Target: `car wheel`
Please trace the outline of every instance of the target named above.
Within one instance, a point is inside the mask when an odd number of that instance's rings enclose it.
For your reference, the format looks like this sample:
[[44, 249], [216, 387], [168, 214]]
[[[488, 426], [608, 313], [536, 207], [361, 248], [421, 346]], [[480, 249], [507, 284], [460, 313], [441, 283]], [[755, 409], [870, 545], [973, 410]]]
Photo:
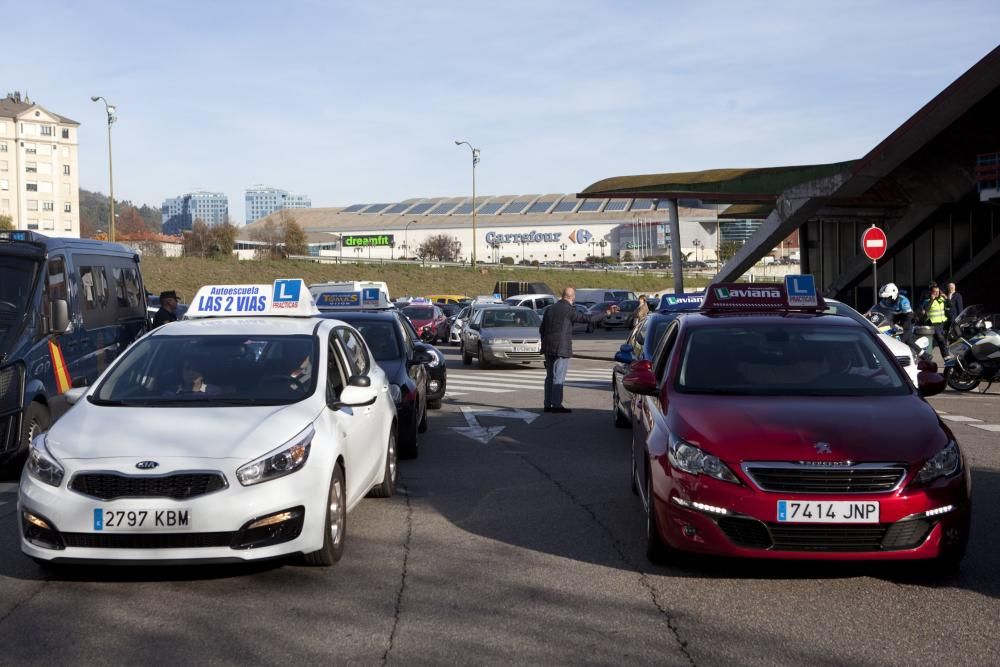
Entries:
[[626, 428], [631, 425], [630, 421], [623, 415], [621, 410], [620, 405], [617, 387], [617, 382], [613, 389], [613, 404], [614, 426], [620, 428]]
[[326, 519], [323, 526], [324, 534], [323, 547], [319, 550], [304, 555], [306, 564], [318, 566], [330, 566], [339, 561], [343, 553], [346, 536], [347, 519], [345, 481], [343, 468], [338, 464], [335, 469], [330, 485], [326, 514]]
[[37, 402], [32, 402], [25, 411], [22, 423], [21, 435], [18, 450], [7, 463], [0, 467], [0, 477], [19, 477], [27, 457], [31, 441], [37, 436], [47, 431], [51, 424], [49, 413], [45, 406]]
[[462, 345], [462, 363], [467, 366], [471, 365], [472, 361], [472, 357], [466, 350], [464, 343]]
[[417, 436], [418, 426], [416, 415], [413, 415], [409, 421], [400, 425], [398, 438], [399, 458], [410, 459], [417, 458], [419, 453], [418, 448]]
[[483, 351], [481, 344], [478, 348], [478, 367], [481, 369], [487, 369], [491, 367], [490, 362], [486, 360]]
[[398, 461], [397, 454], [395, 428], [390, 430], [388, 441], [385, 466], [382, 482], [370, 490], [368, 496], [378, 498], [386, 498], [391, 497], [394, 493], [396, 484], [398, 469], [397, 465]]
[[417, 429], [418, 433], [425, 433], [428, 427], [427, 422], [427, 404], [425, 404], [422, 417], [418, 425]]
[[654, 496], [651, 475], [651, 471], [647, 471], [646, 479], [647, 483], [646, 533], [647, 541], [647, 557], [653, 564], [666, 565], [673, 561], [673, 553], [669, 546], [662, 540], [654, 508]]

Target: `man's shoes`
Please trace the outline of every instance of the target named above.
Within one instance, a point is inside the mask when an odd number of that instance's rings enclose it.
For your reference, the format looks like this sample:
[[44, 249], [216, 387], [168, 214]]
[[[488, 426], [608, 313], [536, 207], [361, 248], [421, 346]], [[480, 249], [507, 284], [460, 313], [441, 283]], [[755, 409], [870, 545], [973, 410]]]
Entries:
[[553, 408], [550, 406], [545, 406], [543, 410], [543, 412], [544, 412], [548, 413], [553, 411]]
[[572, 411], [571, 409], [561, 406], [555, 406], [548, 409], [549, 412], [556, 413], [571, 413]]

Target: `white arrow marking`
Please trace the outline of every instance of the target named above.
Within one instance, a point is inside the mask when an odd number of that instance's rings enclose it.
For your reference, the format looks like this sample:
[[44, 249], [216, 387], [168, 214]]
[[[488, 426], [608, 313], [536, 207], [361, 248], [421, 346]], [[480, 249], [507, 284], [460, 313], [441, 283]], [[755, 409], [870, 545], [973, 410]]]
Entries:
[[479, 406], [462, 406], [462, 412], [468, 425], [464, 427], [451, 427], [452, 430], [483, 444], [487, 444], [504, 430], [505, 426], [482, 426], [477, 419], [477, 415], [495, 417], [520, 419], [530, 424], [538, 417], [537, 413], [515, 409], [505, 410]]

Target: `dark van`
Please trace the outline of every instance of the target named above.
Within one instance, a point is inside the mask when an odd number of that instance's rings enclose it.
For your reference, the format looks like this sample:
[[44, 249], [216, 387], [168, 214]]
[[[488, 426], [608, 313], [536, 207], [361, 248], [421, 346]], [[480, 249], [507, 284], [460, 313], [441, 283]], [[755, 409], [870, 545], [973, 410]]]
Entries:
[[31, 231], [0, 231], [0, 464], [11, 462], [27, 451], [30, 440], [63, 414], [69, 406], [61, 395], [70, 388], [88, 385], [131, 343], [148, 330], [145, 294], [137, 254], [119, 245], [97, 241], [66, 238], [49, 238]]

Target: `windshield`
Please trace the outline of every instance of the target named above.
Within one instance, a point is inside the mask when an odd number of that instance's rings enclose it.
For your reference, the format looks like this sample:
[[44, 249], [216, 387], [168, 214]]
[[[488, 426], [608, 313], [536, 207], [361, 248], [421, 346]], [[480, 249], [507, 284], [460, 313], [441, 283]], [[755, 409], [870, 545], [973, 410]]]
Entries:
[[862, 315], [857, 311], [843, 303], [826, 300], [828, 308], [822, 312], [828, 314], [832, 314], [841, 316], [845, 316], [868, 327], [875, 327], [871, 320]]
[[647, 318], [644, 332], [645, 348], [650, 351], [655, 350], [667, 327], [676, 318], [676, 314], [669, 316], [664, 316], [653, 318]]
[[90, 397], [91, 402], [100, 405], [149, 406], [283, 405], [296, 402], [312, 394], [316, 384], [315, 372], [316, 344], [312, 336], [214, 336], [151, 336], [136, 342]]
[[5, 349], [5, 339], [9, 331], [24, 313], [35, 281], [35, 275], [39, 266], [39, 262], [19, 257], [4, 256], [0, 268], [0, 350]]
[[352, 320], [345, 318], [340, 318], [348, 322], [360, 332], [376, 361], [388, 361], [400, 359], [403, 355], [402, 345], [399, 338], [398, 329], [393, 321], [383, 320]]
[[433, 319], [433, 309], [429, 307], [419, 307], [411, 306], [403, 309], [402, 311], [404, 315], [411, 319], [422, 320], [426, 320]]
[[697, 328], [690, 331], [684, 348], [680, 372], [676, 385], [679, 391], [686, 393], [749, 395], [871, 396], [903, 395], [909, 393], [909, 387], [885, 353], [866, 331], [841, 326], [768, 324]]
[[506, 328], [529, 327], [538, 327], [540, 324], [540, 319], [536, 313], [532, 310], [510, 309], [490, 309], [483, 313], [482, 324], [482, 328]]

